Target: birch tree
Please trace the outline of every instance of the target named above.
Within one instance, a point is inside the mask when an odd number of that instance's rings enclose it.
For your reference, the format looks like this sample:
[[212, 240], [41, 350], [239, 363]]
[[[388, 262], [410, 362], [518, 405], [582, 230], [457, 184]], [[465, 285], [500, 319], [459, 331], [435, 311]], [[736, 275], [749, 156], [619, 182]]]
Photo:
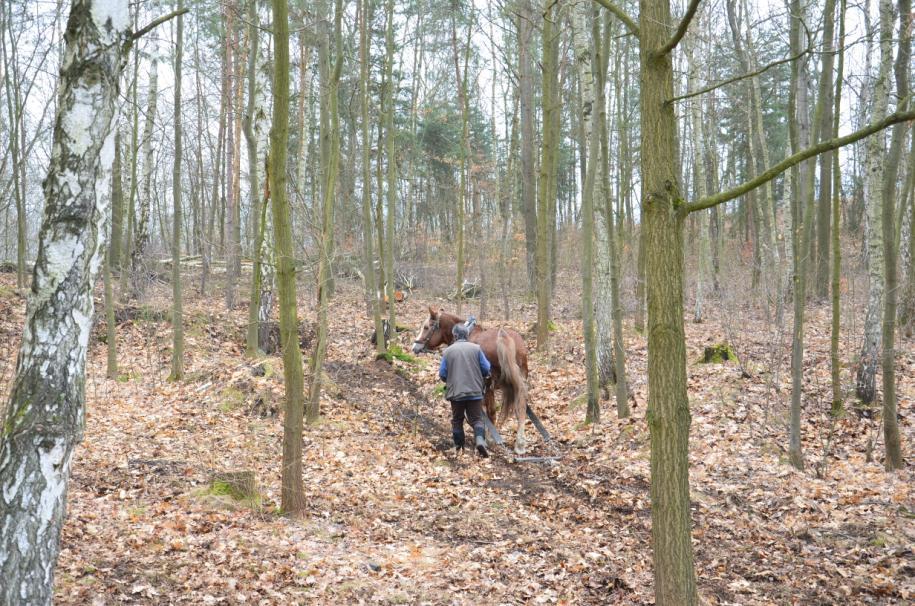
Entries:
[[[884, 259], [884, 282], [885, 296], [882, 325], [882, 342], [883, 426], [885, 450], [885, 468], [889, 471], [901, 470], [905, 465], [901, 449], [901, 444], [897, 419], [895, 329], [898, 281], [897, 276], [897, 256], [898, 248], [895, 223], [896, 218], [895, 209], [898, 170], [907, 128], [906, 124], [898, 123], [892, 129], [891, 140], [886, 162], [881, 193], [883, 205], [881, 219]], [[910, 104], [909, 75], [911, 67], [911, 49], [912, 37], [911, 0], [899, 0], [898, 4], [900, 20], [898, 39], [899, 43], [894, 70], [896, 85], [897, 111], [905, 111]], [[883, 16], [881, 11], [881, 26]]]
[[261, 157], [260, 150], [266, 149], [265, 135], [268, 129], [267, 123], [264, 74], [266, 68], [261, 65], [257, 0], [249, 0], [248, 7], [249, 35], [248, 74], [248, 101], [243, 123], [243, 130], [247, 146], [250, 205], [253, 222], [254, 245], [252, 277], [246, 345], [248, 356], [256, 355], [262, 344], [262, 327], [269, 317], [272, 306], [272, 266], [270, 238], [268, 238], [266, 206], [269, 202], [262, 189], [266, 177], [265, 162]]
[[[595, 226], [598, 251], [596, 268], [598, 272], [598, 292], [596, 309], [597, 349], [600, 384], [614, 383], [617, 413], [619, 418], [629, 417], [628, 390], [625, 363], [626, 359], [623, 334], [622, 319], [623, 312], [620, 295], [620, 242], [622, 231], [622, 219], [615, 225], [609, 170], [610, 162], [606, 87], [609, 62], [610, 42], [614, 36], [613, 22], [608, 14], [604, 14], [602, 27], [599, 18], [595, 17], [592, 24], [592, 36], [595, 46], [597, 120], [597, 129], [600, 139], [599, 171], [600, 201], [595, 208], [598, 213]], [[617, 191], [618, 203], [623, 204], [624, 193]]]
[[592, 59], [592, 48], [587, 36], [591, 29], [587, 25], [592, 9], [590, 0], [577, 0], [572, 7], [572, 32], [576, 63], [581, 90], [581, 109], [582, 133], [581, 144], [586, 147], [587, 153], [582, 156], [585, 163], [585, 179], [582, 195], [582, 235], [583, 249], [582, 272], [582, 310], [585, 352], [585, 367], [587, 382], [587, 399], [586, 422], [593, 423], [600, 421], [600, 402], [594, 320], [593, 280], [594, 234], [594, 203], [595, 177], [599, 168], [598, 156], [599, 134], [594, 127], [594, 79]]
[[[856, 394], [863, 403], [872, 403], [876, 397], [876, 375], [880, 352], [884, 288], [884, 258], [882, 216], [883, 197], [882, 192], [885, 156], [885, 139], [882, 133], [867, 140], [865, 148], [865, 166], [864, 193], [866, 201], [867, 263], [869, 281], [867, 309], [865, 317], [863, 342], [860, 350], [856, 376]], [[889, 81], [893, 59], [893, 8], [891, 0], [879, 0], [879, 37], [880, 59], [878, 71], [873, 87], [873, 106], [871, 122], [879, 121], [887, 114]]]
[[109, 187], [114, 151], [114, 126], [124, 50], [130, 39], [127, 2], [73, 1], [66, 31], [66, 46], [57, 93], [58, 103], [50, 165], [44, 185], [45, 205], [22, 341], [9, 400], [4, 409], [0, 448], [0, 503], [5, 517], [0, 529], [0, 604], [51, 604], [54, 568], [59, 550], [71, 457], [84, 432], [85, 364], [93, 314], [92, 287], [101, 264], [109, 213]]
[[[841, 364], [839, 353], [839, 346], [841, 323], [840, 284], [841, 262], [840, 232], [841, 220], [841, 178], [839, 162], [839, 153], [833, 154], [831, 217], [831, 265], [830, 269], [831, 315], [830, 362], [832, 392], [832, 402], [831, 409], [834, 415], [838, 414], [843, 406], [844, 399], [840, 376]], [[846, 0], [840, 0], [839, 17], [839, 33], [837, 43], [838, 54], [835, 86], [832, 137], [835, 138], [839, 136], [843, 79], [844, 73]]]

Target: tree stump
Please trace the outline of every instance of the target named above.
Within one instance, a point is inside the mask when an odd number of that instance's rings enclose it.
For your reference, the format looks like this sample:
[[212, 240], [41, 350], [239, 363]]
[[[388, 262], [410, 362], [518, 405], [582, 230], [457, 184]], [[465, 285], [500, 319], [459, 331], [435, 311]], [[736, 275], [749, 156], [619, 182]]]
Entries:
[[214, 472], [211, 481], [212, 489], [214, 493], [226, 494], [237, 500], [252, 499], [256, 497], [257, 493], [254, 470], [242, 470], [240, 471], [220, 471]]
[[723, 363], [728, 361], [737, 360], [736, 354], [731, 346], [727, 342], [705, 347], [702, 359], [701, 360], [702, 363]]

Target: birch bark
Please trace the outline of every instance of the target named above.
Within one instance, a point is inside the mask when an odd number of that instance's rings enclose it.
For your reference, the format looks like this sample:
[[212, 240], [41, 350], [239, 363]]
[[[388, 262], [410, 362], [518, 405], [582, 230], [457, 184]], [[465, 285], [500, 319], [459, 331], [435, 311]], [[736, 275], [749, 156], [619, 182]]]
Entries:
[[0, 533], [0, 604], [50, 604], [52, 596], [54, 568], [60, 545], [70, 463], [74, 447], [82, 439], [85, 410], [85, 364], [93, 314], [92, 288], [101, 264], [109, 213], [109, 185], [114, 154], [114, 131], [120, 76], [129, 28], [128, 3], [74, 0], [65, 36], [67, 42], [57, 94], [57, 114], [49, 169], [44, 188], [46, 202], [16, 373], [0, 431], [0, 508], [4, 512]]
[[582, 195], [582, 231], [583, 251], [582, 274], [582, 311], [585, 348], [587, 387], [587, 401], [586, 422], [600, 422], [600, 411], [594, 319], [593, 293], [594, 221], [594, 206], [595, 176], [599, 165], [598, 134], [593, 127], [594, 91], [594, 79], [591, 47], [589, 43], [587, 22], [591, 8], [591, 0], [578, 0], [572, 7], [572, 33], [575, 56], [581, 90], [581, 118], [583, 134], [582, 143], [588, 145], [585, 157], [585, 179]]
[[[876, 376], [881, 344], [881, 329], [884, 293], [884, 261], [882, 215], [882, 186], [884, 173], [885, 135], [882, 131], [869, 138], [865, 145], [865, 185], [868, 274], [869, 278], [868, 303], [866, 312], [863, 338], [856, 375], [856, 394], [863, 403], [872, 403], [876, 397]], [[888, 87], [893, 55], [893, 7], [890, 0], [881, 0], [879, 6], [879, 31], [880, 61], [878, 73], [873, 89], [873, 112], [869, 122], [876, 122], [886, 117], [888, 106]]]

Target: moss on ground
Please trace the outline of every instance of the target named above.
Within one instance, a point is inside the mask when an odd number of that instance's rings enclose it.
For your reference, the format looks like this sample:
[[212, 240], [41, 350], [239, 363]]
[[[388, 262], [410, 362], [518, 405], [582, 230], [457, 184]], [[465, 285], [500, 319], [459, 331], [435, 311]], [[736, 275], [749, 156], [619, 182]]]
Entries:
[[731, 346], [726, 343], [720, 343], [715, 345], [705, 347], [700, 363], [722, 363], [730, 361], [737, 361], [737, 355]]

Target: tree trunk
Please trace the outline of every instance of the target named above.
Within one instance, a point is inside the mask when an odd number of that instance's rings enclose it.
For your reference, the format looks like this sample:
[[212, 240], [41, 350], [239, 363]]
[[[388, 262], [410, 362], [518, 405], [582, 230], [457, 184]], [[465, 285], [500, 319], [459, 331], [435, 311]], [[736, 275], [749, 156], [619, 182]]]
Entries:
[[112, 221], [108, 255], [111, 267], [119, 267], [122, 253], [124, 208], [122, 173], [122, 156], [123, 152], [121, 132], [116, 129], [115, 138], [115, 154], [113, 162], [112, 175], [113, 182], [112, 189]]
[[274, 51], [273, 112], [271, 134], [271, 164], [269, 175], [276, 242], [277, 278], [280, 312], [280, 329], [286, 399], [284, 411], [281, 509], [288, 513], [300, 512], [306, 507], [302, 473], [302, 432], [304, 383], [301, 351], [299, 345], [294, 256], [289, 209], [286, 190], [286, 169], [288, 134], [289, 88], [289, 25], [287, 0], [272, 0]]
[[521, 146], [521, 204], [525, 230], [525, 244], [529, 291], [535, 293], [537, 280], [536, 248], [537, 230], [537, 189], [535, 149], [536, 141], [535, 133], [534, 74], [532, 53], [534, 13], [530, 0], [521, 0], [519, 7], [518, 22], [519, 98]]
[[243, 121], [243, 130], [247, 148], [251, 214], [253, 219], [254, 246], [251, 290], [246, 338], [246, 352], [250, 357], [258, 354], [260, 339], [261, 291], [263, 284], [263, 249], [266, 231], [263, 226], [261, 218], [267, 201], [261, 190], [262, 169], [259, 153], [259, 136], [263, 129], [266, 117], [262, 89], [258, 87], [259, 27], [257, 5], [256, 0], [248, 0], [249, 37], [248, 66], [248, 98], [246, 112]]
[[590, 28], [585, 28], [589, 18], [593, 19], [591, 0], [577, 0], [572, 7], [572, 35], [581, 91], [581, 101], [582, 145], [587, 144], [587, 154], [582, 155], [585, 167], [585, 178], [582, 193], [582, 236], [583, 248], [582, 271], [582, 311], [585, 353], [585, 364], [587, 383], [587, 396], [586, 423], [596, 423], [600, 421], [600, 398], [594, 320], [593, 275], [594, 243], [594, 202], [595, 180], [599, 165], [599, 131], [593, 127], [594, 93], [594, 77], [592, 65], [592, 51], [587, 35]]
[[[609, 357], [612, 365], [612, 375], [615, 382], [615, 397], [618, 418], [626, 418], [630, 415], [626, 366], [626, 359], [622, 320], [623, 312], [620, 295], [620, 246], [623, 235], [623, 213], [617, 213], [615, 226], [609, 174], [610, 152], [608, 137], [607, 102], [605, 88], [606, 77], [609, 60], [609, 49], [612, 32], [610, 19], [608, 14], [603, 21], [603, 38], [600, 44], [601, 52], [598, 56], [598, 129], [600, 133], [600, 162], [602, 193], [604, 197], [602, 212], [606, 227], [606, 243], [609, 265], [609, 301], [612, 318], [613, 350]], [[619, 200], [621, 207], [627, 194], [620, 191]]]
[[[829, 292], [830, 276], [829, 272], [830, 260], [830, 211], [832, 200], [832, 186], [833, 152], [826, 152], [819, 157], [820, 177], [819, 199], [817, 203], [817, 212], [816, 265], [815, 296], [822, 300], [826, 298]], [[833, 98], [834, 84], [833, 80], [835, 20], [835, 0], [826, 0], [824, 11], [824, 27], [822, 37], [822, 68], [820, 76], [818, 97], [822, 98], [823, 110], [821, 118], [820, 133], [825, 134], [831, 132], [833, 125]]]
[[360, 34], [360, 83], [361, 105], [362, 159], [362, 227], [366, 299], [372, 315], [376, 338], [376, 352], [383, 353], [386, 349], [386, 337], [382, 322], [379, 292], [376, 279], [372, 224], [371, 181], [371, 141], [369, 75], [370, 67], [370, 23], [373, 4], [371, 0], [362, 0], [360, 4], [361, 18], [359, 22]]
[[[386, 172], [386, 202], [385, 257], [386, 289], [388, 304], [388, 322], [392, 331], [396, 326], [396, 313], [394, 295], [395, 272], [394, 267], [395, 258], [394, 253], [396, 226], [396, 168], [394, 114], [394, 82], [393, 78], [394, 48], [393, 32], [394, 10], [393, 0], [386, 0], [385, 47], [386, 51], [385, 68], [385, 95], [386, 99], [384, 119], [385, 123], [385, 155], [387, 163]], [[458, 254], [460, 259], [463, 251], [459, 250]]]
[[[211, 172], [213, 179], [210, 212], [207, 222], [202, 259], [201, 292], [205, 292], [212, 256], [217, 212], [222, 203], [220, 195], [220, 186], [223, 174], [222, 166], [225, 144], [227, 105], [229, 105], [229, 98], [228, 79], [224, 76], [221, 80], [222, 91], [220, 95], [220, 106], [218, 124], [217, 142]], [[222, 61], [223, 74], [227, 74], [229, 57], [224, 51]], [[228, 46], [223, 46], [225, 52]]]
[[638, 247], [636, 263], [635, 292], [636, 306], [634, 320], [634, 327], [637, 332], [643, 333], [645, 329], [646, 299], [646, 277], [645, 273], [646, 269], [645, 248], [646, 244], [645, 233], [645, 221], [640, 217], [638, 240]]
[[116, 341], [117, 337], [111, 269], [111, 261], [118, 258], [112, 245], [114, 236], [114, 210], [122, 205], [123, 194], [121, 185], [120, 162], [120, 134], [115, 127], [115, 147], [112, 168], [112, 214], [111, 235], [109, 239], [109, 246], [105, 254], [104, 267], [104, 299], [106, 323], [106, 339], [107, 357], [106, 378], [111, 379], [116, 379], [118, 374]]
[[537, 315], [536, 338], [538, 351], [545, 351], [548, 345], [550, 322], [550, 290], [552, 274], [550, 267], [550, 253], [551, 235], [555, 212], [555, 200], [551, 200], [555, 178], [556, 134], [554, 130], [555, 114], [558, 110], [556, 99], [556, 89], [558, 85], [558, 52], [559, 32], [553, 33], [553, 23], [555, 19], [554, 2], [546, 0], [542, 28], [543, 52], [542, 102], [543, 128], [541, 161], [538, 185], [537, 227], [536, 246], [537, 288]]
[[110, 3], [74, 0], [65, 36], [67, 42], [57, 94], [58, 103], [49, 173], [44, 185], [46, 202], [23, 337], [0, 440], [0, 505], [5, 515], [0, 530], [0, 575], [0, 604], [51, 604], [54, 567], [58, 556], [72, 452], [83, 434], [85, 391], [85, 362], [93, 314], [92, 289], [101, 260], [109, 212], [106, 202], [114, 150], [114, 127], [122, 59], [130, 24], [126, 2]]
[[[512, 201], [516, 199], [515, 176], [515, 164], [514, 160], [518, 135], [517, 97], [513, 95], [510, 123], [508, 109], [509, 99], [505, 100], [504, 106], [508, 143], [504, 180], [500, 167], [498, 138], [493, 142], [492, 159], [495, 183], [494, 200], [501, 218], [501, 231], [499, 252], [498, 275], [502, 307], [502, 320], [507, 321], [510, 315], [510, 308], [508, 292], [510, 279], [509, 262], [511, 255], [511, 241], [513, 214]], [[492, 108], [496, 108], [496, 86], [498, 79], [498, 67], [494, 61], [492, 65], [490, 100]], [[496, 112], [492, 111], [490, 127], [493, 133], [496, 133]], [[495, 56], [497, 51], [495, 40], [491, 40], [490, 52]], [[493, 4], [490, 2], [488, 18], [493, 20]]]
[[[341, 26], [342, 12], [342, 0], [336, 0], [334, 16], [335, 45], [336, 61], [329, 75], [325, 100], [330, 139], [324, 177], [322, 207], [322, 226], [320, 244], [321, 248], [318, 275], [318, 309], [316, 346], [310, 362], [311, 378], [309, 397], [306, 410], [306, 420], [308, 424], [317, 423], [320, 415], [320, 398], [323, 367], [327, 346], [328, 320], [327, 316], [331, 293], [331, 260], [334, 223], [334, 209], [340, 150], [338, 99], [338, 88], [343, 60], [343, 52]], [[393, 18], [393, 8], [391, 8], [390, 18]], [[391, 5], [394, 0], [387, 0]]]
[[[16, 41], [13, 37], [12, 19], [7, 10], [12, 4], [4, 4], [3, 9], [4, 21], [0, 35], [2, 47], [9, 126], [8, 138], [13, 187], [13, 196], [15, 201], [17, 222], [17, 288], [21, 290], [25, 288], [26, 224], [25, 205], [26, 185], [24, 169], [26, 151], [25, 146], [20, 144], [24, 142], [23, 108], [20, 97], [20, 83]], [[7, 45], [7, 33], [9, 34], [11, 44]]]
[[[838, 153], [833, 153], [832, 157], [833, 163], [832, 177], [833, 181], [832, 191], [831, 228], [831, 251], [832, 255], [831, 276], [831, 327], [830, 358], [832, 393], [832, 403], [831, 408], [833, 415], [838, 415], [843, 407], [844, 400], [840, 377], [841, 361], [839, 355], [839, 346], [841, 322], [840, 285], [841, 267], [840, 228], [841, 179]], [[832, 133], [833, 138], [839, 136], [844, 58], [846, 0], [840, 0], [839, 35], [837, 44], [838, 54], [837, 72], [835, 82], [835, 88]]]
[[[127, 205], [127, 220], [125, 236], [120, 258], [116, 261], [120, 269], [120, 280], [119, 297], [126, 300], [130, 294], [129, 279], [132, 273], [132, 253], [134, 245], [135, 218], [136, 202], [138, 191], [139, 118], [139, 101], [138, 92], [139, 70], [139, 49], [134, 45], [133, 54], [131, 95], [132, 103], [130, 157], [130, 175], [131, 179], [129, 197]], [[133, 18], [135, 28], [138, 11], [135, 11]]]
[[[910, 211], [908, 246], [908, 265], [905, 290], [902, 296], [899, 315], [899, 325], [906, 337], [911, 337], [915, 331], [915, 136], [912, 137], [909, 164], [909, 177], [908, 196], [904, 196], [901, 201], [902, 207], [899, 212], [903, 213], [906, 209]], [[904, 208], [908, 204], [908, 209]]]
[[[775, 224], [776, 220], [774, 191], [772, 181], [763, 185], [762, 204], [753, 204], [752, 210], [755, 224], [759, 228], [756, 240], [755, 253], [760, 256], [768, 278], [776, 286], [774, 295], [776, 324], [780, 329], [784, 312], [783, 279], [784, 270], [777, 244]], [[754, 177], [768, 168], [770, 164], [768, 144], [763, 120], [762, 95], [758, 76], [753, 76], [747, 80], [749, 134], [750, 178]], [[736, 1], [727, 2], [728, 19], [741, 70], [747, 73], [756, 72], [758, 68], [752, 35], [749, 26], [745, 34], [746, 50], [742, 42], [741, 25], [736, 16]], [[749, 15], [746, 0], [741, 0], [742, 12], [744, 16]]]
[[[867, 252], [869, 281], [868, 302], [864, 327], [864, 338], [860, 352], [856, 378], [856, 394], [863, 403], [868, 404], [876, 400], [876, 377], [881, 341], [881, 330], [884, 293], [884, 259], [882, 219], [882, 190], [885, 156], [885, 138], [882, 132], [869, 138], [866, 143], [865, 196], [867, 200]], [[892, 62], [893, 34], [893, 8], [890, 0], [880, 0], [880, 63], [877, 78], [873, 88], [874, 101], [871, 122], [879, 121], [886, 116], [888, 105], [888, 88]]]
[[609, 396], [609, 385], [616, 382], [614, 359], [614, 339], [613, 304], [611, 298], [611, 255], [616, 253], [610, 249], [613, 238], [613, 207], [608, 169], [607, 104], [605, 87], [610, 48], [610, 21], [607, 17], [602, 32], [599, 18], [595, 17], [592, 23], [592, 35], [595, 47], [596, 76], [597, 128], [600, 134], [600, 153], [599, 160], [600, 178], [597, 193], [595, 233], [596, 247], [596, 281], [595, 316], [596, 350], [599, 387]]
[[[700, 198], [705, 197], [708, 192], [705, 172], [704, 149], [705, 138], [702, 117], [701, 103], [698, 97], [693, 97], [690, 101], [689, 115], [692, 132], [694, 177], [697, 191]], [[703, 281], [708, 271], [708, 236], [707, 231], [701, 228], [701, 214], [700, 223], [699, 249], [697, 261], [698, 265], [693, 323], [699, 323], [703, 322]], [[689, 92], [695, 92], [698, 87], [698, 66], [693, 56], [691, 45], [692, 40], [687, 38], [684, 48], [688, 63], [687, 87]]]
[[[173, 346], [170, 378], [176, 381], [184, 379], [184, 345], [181, 270], [182, 204], [181, 172], [182, 152], [181, 91], [183, 51], [183, 15], [178, 15], [176, 26], [176, 43], [174, 69], [175, 80], [174, 89], [174, 158], [172, 179], [173, 211], [172, 281], [173, 285], [173, 307], [172, 314], [173, 336]], [[183, 7], [183, 0], [177, 0], [176, 9], [180, 11]]]
[[[462, 127], [459, 188], [456, 201], [457, 219], [456, 223], [457, 239], [456, 266], [456, 292], [457, 314], [462, 315], [463, 292], [465, 256], [465, 232], [464, 228], [469, 165], [471, 161], [470, 154], [468, 91], [467, 87], [468, 69], [472, 23], [468, 27], [468, 36], [464, 51], [464, 65], [462, 70], [456, 30], [455, 16], [453, 14], [451, 22], [451, 32], [453, 56], [461, 116]], [[389, 237], [389, 248], [392, 241]], [[394, 320], [389, 320], [392, 326]], [[471, 4], [470, 11], [474, 10]]]
[[[808, 258], [812, 238], [814, 217], [813, 176], [811, 161], [800, 163], [798, 171], [792, 171], [793, 186], [792, 215], [794, 323], [792, 337], [791, 371], [792, 375], [792, 396], [790, 412], [789, 447], [789, 462], [797, 469], [804, 469], [804, 461], [801, 436], [801, 420], [805, 309], [808, 268], [813, 267]], [[806, 64], [803, 60], [800, 64], [792, 63], [792, 98], [789, 102], [789, 127], [793, 152], [807, 147], [809, 143], [809, 113], [807, 105], [807, 93]], [[792, 54], [797, 54], [802, 47], [801, 30], [800, 24], [805, 21], [805, 13], [798, 0], [793, 0], [790, 25]], [[818, 102], [818, 118], [822, 104]], [[815, 125], [819, 125], [818, 120], [814, 120]]]
[[298, 152], [296, 160], [296, 182], [295, 187], [297, 203], [297, 213], [304, 218], [307, 206], [305, 193], [308, 169], [309, 153], [309, 145], [312, 114], [310, 110], [310, 101], [312, 94], [313, 78], [312, 55], [312, 48], [306, 41], [307, 31], [302, 31], [299, 38], [300, 54], [300, 70], [299, 75], [300, 85], [298, 105], [299, 127], [299, 133]]
[[234, 8], [226, 3], [226, 43], [225, 86], [227, 91], [226, 118], [226, 175], [225, 179], [226, 197], [226, 206], [224, 226], [226, 279], [225, 296], [225, 303], [227, 310], [233, 310], [237, 302], [238, 274], [236, 270], [240, 254], [235, 238], [236, 228], [236, 208], [237, 204], [235, 182], [236, 177], [235, 120], [236, 85], [235, 80], [236, 64], [240, 61], [237, 55], [238, 47], [234, 24]]
[[139, 199], [139, 211], [135, 231], [135, 238], [131, 255], [131, 294], [133, 298], [139, 299], [145, 291], [148, 281], [148, 272], [146, 268], [145, 252], [150, 240], [150, 213], [152, 201], [153, 159], [152, 141], [154, 133], [158, 92], [158, 61], [154, 54], [150, 67], [150, 78], [148, 90], [148, 103], [144, 128], [142, 147], [143, 158], [142, 177], [142, 188]]
[[[893, 127], [889, 151], [885, 164], [882, 192], [883, 201], [882, 216], [882, 230], [885, 267], [885, 296], [882, 329], [883, 428], [886, 457], [884, 466], [888, 472], [904, 468], [897, 417], [897, 401], [895, 379], [895, 330], [897, 295], [897, 252], [895, 218], [895, 201], [897, 193], [897, 176], [907, 128], [904, 123], [898, 123]], [[900, 20], [899, 43], [895, 65], [896, 93], [898, 101], [897, 112], [906, 110], [909, 103], [909, 71], [911, 67], [911, 43], [912, 37], [911, 0], [898, 0]]]
[[[720, 294], [720, 229], [719, 210], [716, 206], [709, 209], [708, 234], [710, 245], [711, 267], [711, 284], [713, 293]], [[704, 143], [705, 149], [705, 172], [708, 191], [719, 191], [719, 168], [718, 157], [716, 152], [718, 144], [718, 135], [717, 128], [710, 128], [705, 132], [706, 138]], [[708, 99], [708, 124], [713, 125], [718, 124], [718, 118], [714, 94]]]
[[651, 462], [652, 539], [656, 604], [690, 606], [698, 603], [690, 528], [690, 505], [688, 475], [688, 444], [690, 417], [687, 387], [682, 285], [683, 267], [683, 200], [679, 189], [680, 175], [676, 121], [673, 105], [666, 102], [673, 94], [673, 73], [671, 52], [657, 52], [668, 38], [671, 24], [669, 0], [640, 0], [640, 81], [641, 145], [644, 251], [648, 315], [648, 377], [649, 399], [646, 416], [650, 430]]

